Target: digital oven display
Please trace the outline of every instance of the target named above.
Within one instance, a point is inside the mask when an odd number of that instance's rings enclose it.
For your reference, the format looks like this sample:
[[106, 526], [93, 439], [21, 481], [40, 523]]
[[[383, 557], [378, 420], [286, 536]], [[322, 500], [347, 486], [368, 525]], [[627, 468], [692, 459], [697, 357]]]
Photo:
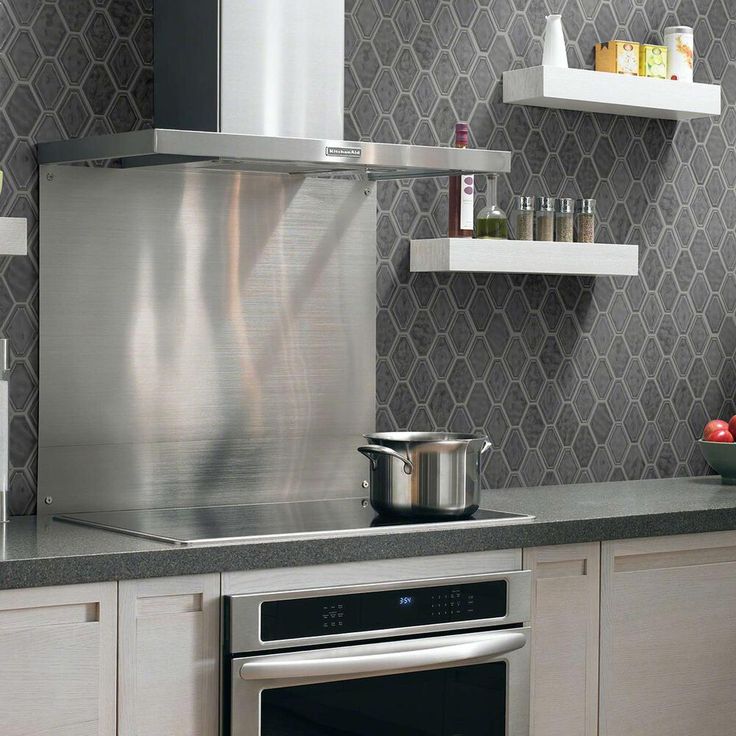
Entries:
[[504, 579], [477, 583], [373, 592], [345, 595], [266, 601], [261, 604], [261, 640], [272, 641], [366, 631], [399, 628], [442, 623], [501, 618], [507, 614], [507, 583]]

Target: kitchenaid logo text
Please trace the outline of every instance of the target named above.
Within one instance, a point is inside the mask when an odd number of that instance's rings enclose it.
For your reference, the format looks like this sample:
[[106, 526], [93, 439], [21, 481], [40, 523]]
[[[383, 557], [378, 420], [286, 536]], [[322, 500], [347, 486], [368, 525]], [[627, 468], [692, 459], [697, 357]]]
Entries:
[[327, 146], [324, 153], [328, 156], [347, 157], [360, 157], [362, 154], [362, 149], [358, 147]]

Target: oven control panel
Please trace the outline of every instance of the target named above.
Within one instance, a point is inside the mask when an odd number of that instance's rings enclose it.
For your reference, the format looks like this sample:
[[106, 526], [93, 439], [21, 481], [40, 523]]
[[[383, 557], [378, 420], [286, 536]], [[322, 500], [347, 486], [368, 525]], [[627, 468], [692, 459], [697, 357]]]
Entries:
[[263, 601], [261, 605], [260, 616], [261, 640], [265, 642], [313, 637], [344, 633], [365, 632], [446, 623], [502, 618], [507, 614], [507, 580], [500, 579], [491, 581], [429, 587], [418, 587], [351, 594]]

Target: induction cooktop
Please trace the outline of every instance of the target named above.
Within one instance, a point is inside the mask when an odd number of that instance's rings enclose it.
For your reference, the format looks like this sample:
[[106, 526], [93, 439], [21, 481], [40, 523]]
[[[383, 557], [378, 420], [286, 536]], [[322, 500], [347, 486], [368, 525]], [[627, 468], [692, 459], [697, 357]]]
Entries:
[[347, 536], [364, 536], [385, 528], [394, 531], [414, 531], [430, 527], [461, 528], [468, 525], [486, 527], [530, 521], [534, 516], [481, 509], [471, 516], [444, 520], [391, 519], [377, 516], [366, 499], [359, 498], [333, 500], [182, 508], [90, 512], [55, 516], [56, 519], [154, 540], [184, 545], [198, 545], [282, 539], [303, 539], [325, 537], [340, 534]]

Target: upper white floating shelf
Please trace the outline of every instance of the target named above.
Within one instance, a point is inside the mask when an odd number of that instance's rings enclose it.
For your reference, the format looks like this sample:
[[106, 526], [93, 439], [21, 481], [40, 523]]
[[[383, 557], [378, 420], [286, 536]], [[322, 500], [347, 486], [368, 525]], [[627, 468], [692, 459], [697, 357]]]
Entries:
[[136, 131], [38, 144], [39, 164], [61, 164], [122, 159], [125, 166], [142, 166], [173, 165], [182, 167], [312, 175], [340, 173], [357, 173], [373, 180], [452, 175], [462, 173], [508, 173], [511, 166], [511, 153], [504, 151], [319, 139], [289, 138], [213, 132], [160, 129], [149, 129]]
[[507, 71], [503, 76], [503, 98], [506, 103], [619, 115], [679, 120], [721, 115], [721, 89], [719, 85], [681, 82], [577, 69], [569, 69], [547, 66], [537, 66]]
[[27, 255], [27, 222], [26, 218], [7, 217], [0, 217], [0, 255]]
[[539, 241], [525, 241], [459, 238], [412, 239], [410, 249], [410, 271], [415, 272], [479, 272], [567, 275], [582, 275], [633, 276], [638, 274], [638, 246], [630, 244], [588, 244]]

